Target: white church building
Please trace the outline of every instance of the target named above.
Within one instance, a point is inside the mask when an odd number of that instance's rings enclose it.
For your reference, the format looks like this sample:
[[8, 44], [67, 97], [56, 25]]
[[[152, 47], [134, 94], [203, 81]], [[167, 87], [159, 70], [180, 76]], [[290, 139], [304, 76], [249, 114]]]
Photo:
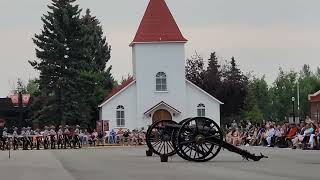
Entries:
[[127, 128], [131, 130], [142, 127], [146, 128], [154, 122], [165, 119], [173, 120], [178, 122], [189, 117], [204, 116], [214, 120], [220, 125], [220, 105], [224, 104], [189, 81], [185, 77], [185, 45], [187, 41], [183, 36], [168, 7], [164, 0], [150, 0], [149, 4], [144, 15], [134, 39], [130, 45], [132, 51], [133, 77], [114, 89], [99, 106], [100, 110], [100, 120], [105, 120], [109, 122], [109, 129]]

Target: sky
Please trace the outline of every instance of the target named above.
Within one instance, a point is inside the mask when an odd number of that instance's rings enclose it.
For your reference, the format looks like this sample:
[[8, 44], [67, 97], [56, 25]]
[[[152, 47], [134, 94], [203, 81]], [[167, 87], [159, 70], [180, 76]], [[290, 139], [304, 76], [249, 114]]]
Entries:
[[[272, 83], [276, 77], [280, 66], [287, 70], [299, 70], [303, 64], [310, 64], [313, 69], [320, 65], [320, 59], [318, 59], [318, 53], [320, 49], [320, 0], [192, 0], [166, 0], [166, 1], [184, 36], [189, 40], [186, 46], [186, 59], [196, 52], [207, 60], [211, 52], [215, 51], [222, 61], [235, 57], [241, 69], [245, 72], [251, 72], [258, 77], [265, 74], [268, 82]], [[0, 0], [0, 97], [5, 97], [16, 85], [17, 79], [20, 78], [25, 82], [38, 76], [39, 72], [35, 71], [28, 63], [28, 60], [36, 60], [35, 47], [31, 38], [42, 29], [41, 17], [48, 11], [47, 6], [52, 0]], [[112, 74], [118, 80], [132, 72], [131, 53], [130, 43], [133, 39], [149, 0], [78, 0], [77, 2], [83, 10], [90, 8], [92, 13], [100, 20], [105, 34], [109, 43], [112, 47], [112, 56], [108, 64], [113, 66]]]

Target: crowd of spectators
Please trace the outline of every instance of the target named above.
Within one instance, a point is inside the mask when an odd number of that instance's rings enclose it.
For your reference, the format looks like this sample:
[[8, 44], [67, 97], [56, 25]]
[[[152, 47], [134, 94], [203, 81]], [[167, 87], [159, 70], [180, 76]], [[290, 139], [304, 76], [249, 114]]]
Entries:
[[290, 148], [297, 149], [295, 148], [306, 149], [320, 149], [320, 122], [313, 121], [307, 117], [306, 119], [299, 124], [286, 122], [282, 123], [278, 123], [271, 121], [260, 124], [255, 124], [248, 121], [244, 121], [238, 124], [235, 120], [227, 129], [226, 136], [226, 141], [236, 146], [242, 145], [249, 146], [264, 146], [271, 147]]
[[92, 133], [90, 133], [86, 130], [81, 130], [79, 135], [81, 143], [84, 145], [94, 146], [115, 145], [131, 146], [135, 145], [142, 145], [146, 144], [146, 139], [145, 135], [146, 133], [143, 127], [140, 130], [136, 129], [132, 130], [119, 128], [120, 129], [113, 129], [109, 131], [101, 131], [97, 132], [95, 129]]

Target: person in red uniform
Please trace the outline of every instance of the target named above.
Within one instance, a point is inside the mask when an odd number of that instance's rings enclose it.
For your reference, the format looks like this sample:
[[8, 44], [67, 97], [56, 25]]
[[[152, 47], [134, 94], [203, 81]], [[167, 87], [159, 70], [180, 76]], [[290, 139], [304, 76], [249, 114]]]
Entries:
[[286, 141], [289, 147], [292, 146], [292, 142], [291, 140], [295, 138], [298, 131], [298, 129], [296, 125], [297, 124], [292, 123], [291, 125], [290, 123], [290, 128], [288, 133], [286, 137]]

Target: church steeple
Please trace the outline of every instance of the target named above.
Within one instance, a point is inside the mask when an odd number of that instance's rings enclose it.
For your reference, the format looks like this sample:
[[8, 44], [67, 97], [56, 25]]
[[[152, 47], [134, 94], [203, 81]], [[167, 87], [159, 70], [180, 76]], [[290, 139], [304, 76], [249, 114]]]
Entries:
[[187, 42], [187, 39], [184, 38], [169, 9], [165, 1], [166, 0], [150, 0], [149, 4], [144, 15], [137, 32], [134, 39], [130, 45], [137, 43], [160, 42]]

